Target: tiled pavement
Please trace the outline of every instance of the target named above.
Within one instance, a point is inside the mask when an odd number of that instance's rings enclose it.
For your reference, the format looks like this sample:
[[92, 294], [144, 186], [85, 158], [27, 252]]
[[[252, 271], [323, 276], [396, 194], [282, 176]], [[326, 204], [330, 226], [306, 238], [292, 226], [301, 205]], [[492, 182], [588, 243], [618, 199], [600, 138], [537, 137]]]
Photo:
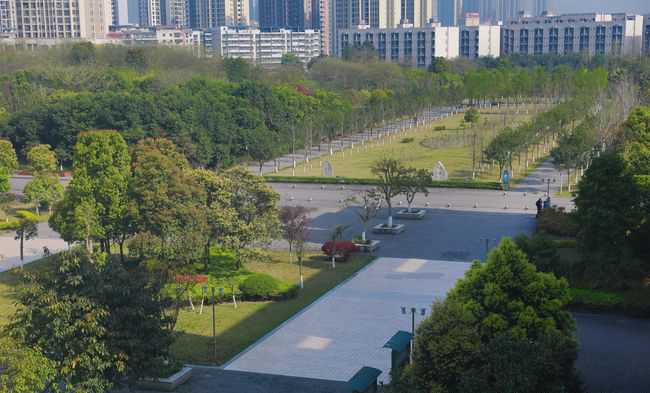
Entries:
[[[433, 299], [441, 299], [469, 267], [469, 263], [434, 261], [415, 259], [380, 258], [267, 336], [225, 366], [225, 370], [252, 371], [263, 373], [311, 378], [346, 381], [363, 366], [374, 367], [384, 371], [379, 381], [389, 381], [390, 351], [382, 347], [394, 333], [400, 330], [411, 331], [411, 316], [401, 314], [401, 306], [429, 309]], [[418, 314], [417, 322], [424, 318]]]

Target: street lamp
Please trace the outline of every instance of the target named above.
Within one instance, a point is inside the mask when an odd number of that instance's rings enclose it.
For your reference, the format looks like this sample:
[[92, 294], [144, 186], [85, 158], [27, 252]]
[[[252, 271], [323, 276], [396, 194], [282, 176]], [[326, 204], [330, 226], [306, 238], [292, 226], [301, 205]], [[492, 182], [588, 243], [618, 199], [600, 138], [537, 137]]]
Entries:
[[[415, 307], [410, 307], [411, 318], [412, 326], [411, 332], [412, 334], [410, 344], [410, 355], [409, 360], [412, 365], [413, 361], [414, 344], [415, 334], [415, 316], [418, 309]], [[421, 307], [419, 311], [421, 316], [424, 316], [426, 313], [426, 309]], [[402, 314], [405, 315], [407, 314], [407, 307], [402, 306], [401, 309]]]
[[542, 179], [542, 182], [547, 184], [547, 196], [550, 196], [550, 186], [551, 182], [554, 183], [556, 182], [555, 178], [545, 178], [547, 179]]

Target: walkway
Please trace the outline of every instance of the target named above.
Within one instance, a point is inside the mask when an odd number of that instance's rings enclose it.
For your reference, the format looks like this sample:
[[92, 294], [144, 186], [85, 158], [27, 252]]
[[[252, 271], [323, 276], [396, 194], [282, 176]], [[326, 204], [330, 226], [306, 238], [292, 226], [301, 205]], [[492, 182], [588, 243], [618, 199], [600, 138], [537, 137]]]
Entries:
[[[411, 331], [411, 316], [401, 314], [401, 306], [424, 308], [428, 314], [432, 299], [442, 299], [469, 267], [469, 263], [420, 260], [416, 259], [380, 258], [355, 275], [349, 280], [330, 292], [226, 365], [225, 370], [251, 371], [272, 374], [310, 378], [346, 381], [363, 366], [375, 367], [385, 372], [379, 377], [381, 381], [389, 382], [390, 351], [381, 347], [399, 330]], [[418, 314], [417, 323], [424, 318]]]
[[39, 234], [37, 238], [25, 242], [24, 247], [24, 259], [21, 263], [20, 256], [19, 241], [14, 238], [13, 232], [5, 231], [0, 235], [0, 272], [8, 270], [14, 267], [20, 266], [41, 258], [43, 255], [43, 247], [47, 247], [52, 253], [60, 251], [66, 248], [66, 243], [62, 240], [58, 234], [50, 229], [47, 223], [39, 223], [38, 228]]
[[[338, 138], [331, 143], [325, 142], [319, 145], [313, 146], [310, 152], [310, 157], [314, 158], [329, 154], [330, 145], [334, 151], [339, 151], [347, 148], [353, 144], [359, 144], [363, 141], [375, 139], [383, 135], [389, 135], [417, 125], [422, 125], [444, 118], [464, 110], [462, 107], [436, 107], [422, 111], [418, 116], [417, 124], [411, 118], [393, 121], [381, 127], [375, 128], [351, 135]], [[289, 153], [277, 159], [278, 169], [290, 168], [293, 164], [294, 160], [298, 163], [304, 161], [306, 150], [300, 149], [293, 154]], [[265, 163], [262, 168], [262, 174], [273, 173], [276, 161], [272, 160]], [[254, 164], [249, 166], [250, 170], [259, 174], [259, 164]]]

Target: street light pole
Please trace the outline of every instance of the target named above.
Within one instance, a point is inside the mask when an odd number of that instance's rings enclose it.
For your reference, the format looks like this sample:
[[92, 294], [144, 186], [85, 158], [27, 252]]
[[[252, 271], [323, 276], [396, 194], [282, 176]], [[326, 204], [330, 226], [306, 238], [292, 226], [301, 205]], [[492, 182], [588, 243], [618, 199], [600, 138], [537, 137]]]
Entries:
[[[409, 361], [411, 365], [413, 362], [414, 347], [415, 333], [415, 315], [417, 311], [417, 307], [410, 307], [411, 317], [412, 326], [411, 327], [411, 334], [412, 334], [410, 342], [410, 346]], [[424, 316], [426, 313], [426, 309], [421, 307], [420, 312], [421, 316]], [[402, 314], [405, 315], [407, 312], [407, 307], [401, 307]]]
[[216, 361], [217, 357], [216, 331], [216, 324], [215, 303], [215, 290], [213, 286], [211, 289], [212, 311], [212, 325], [213, 347], [213, 361], [217, 362]]

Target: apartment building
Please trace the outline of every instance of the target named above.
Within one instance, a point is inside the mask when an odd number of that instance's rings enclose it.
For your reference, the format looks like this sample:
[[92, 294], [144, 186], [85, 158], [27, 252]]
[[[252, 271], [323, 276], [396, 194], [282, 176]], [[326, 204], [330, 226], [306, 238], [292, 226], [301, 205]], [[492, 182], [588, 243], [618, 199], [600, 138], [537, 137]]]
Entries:
[[372, 45], [376, 50], [380, 60], [396, 62], [403, 64], [409, 64], [421, 67], [428, 67], [434, 59], [440, 57], [448, 59], [453, 59], [459, 57], [459, 27], [443, 27], [438, 24], [425, 27], [414, 27], [410, 25], [406, 25], [396, 28], [380, 29], [368, 27], [353, 29], [343, 29], [339, 31], [338, 56], [343, 56], [345, 49], [353, 47], [360, 47], [365, 44]]
[[201, 31], [180, 28], [156, 26], [147, 28], [130, 27], [122, 28], [120, 30], [110, 33], [108, 37], [111, 43], [130, 45], [157, 45], [168, 46], [191, 47], [191, 46], [198, 47], [202, 45], [203, 39]]
[[590, 13], [588, 14], [570, 14], [554, 16], [528, 17], [523, 17], [506, 22], [502, 29], [502, 55], [519, 54], [562, 54], [585, 53], [591, 55], [637, 55], [641, 53], [643, 26], [643, 16], [631, 14], [606, 14]]
[[501, 52], [501, 26], [497, 25], [465, 25], [460, 27], [460, 43], [459, 56], [472, 59], [480, 57], [499, 57]]
[[0, 37], [4, 36], [8, 36], [14, 32], [16, 23], [15, 18], [16, 18], [15, 9], [15, 0], [0, 0]]
[[212, 48], [206, 48], [207, 52], [227, 58], [241, 58], [256, 64], [263, 65], [280, 64], [283, 56], [288, 53], [296, 55], [302, 62], [306, 63], [321, 55], [321, 40], [320, 32], [315, 30], [295, 31], [281, 29], [277, 31], [265, 32], [258, 29], [237, 29], [226, 27], [222, 27], [217, 30], [213, 31], [210, 38], [212, 44]]
[[109, 27], [112, 23], [112, 15], [111, 2], [103, 0], [41, 0], [35, 1], [15, 0], [15, 33], [17, 38], [28, 44], [32, 42], [40, 44], [54, 44], [61, 40], [72, 39], [96, 41], [103, 40], [109, 31]]

